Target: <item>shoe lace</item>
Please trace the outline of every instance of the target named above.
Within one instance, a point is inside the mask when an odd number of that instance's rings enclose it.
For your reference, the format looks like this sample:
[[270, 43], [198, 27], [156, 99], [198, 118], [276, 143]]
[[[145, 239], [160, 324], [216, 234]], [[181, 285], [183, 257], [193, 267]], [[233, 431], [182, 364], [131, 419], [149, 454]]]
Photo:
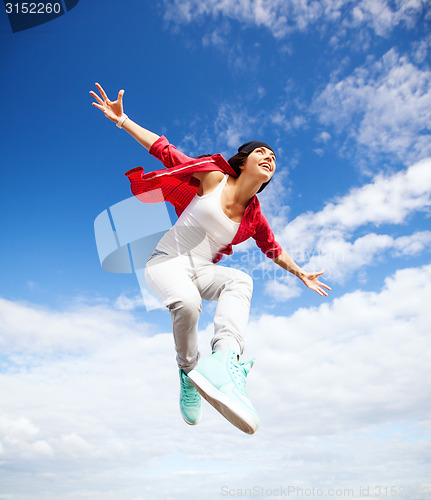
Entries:
[[232, 377], [233, 378], [237, 388], [243, 395], [247, 397], [246, 386], [246, 379], [248, 371], [245, 366], [249, 363], [242, 363], [236, 362], [236, 355], [232, 354], [231, 362], [230, 365], [230, 369]]
[[183, 373], [180, 378], [181, 382], [182, 394], [182, 399], [185, 406], [194, 406], [199, 400], [200, 396], [198, 392], [191, 382], [187, 375]]

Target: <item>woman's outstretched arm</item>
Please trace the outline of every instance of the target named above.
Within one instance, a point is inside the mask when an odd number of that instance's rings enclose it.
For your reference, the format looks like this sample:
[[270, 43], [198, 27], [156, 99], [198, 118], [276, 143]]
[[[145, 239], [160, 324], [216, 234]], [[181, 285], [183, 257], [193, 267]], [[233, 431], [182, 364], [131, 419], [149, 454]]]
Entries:
[[[102, 110], [107, 118], [116, 123], [118, 122], [123, 115], [123, 106], [122, 99], [124, 94], [124, 90], [120, 90], [116, 101], [110, 101], [100, 84], [96, 83], [96, 86], [101, 94], [102, 98], [98, 96], [95, 92], [90, 91], [90, 94], [96, 99], [97, 103], [93, 102], [92, 105]], [[159, 137], [158, 135], [142, 127], [127, 117], [123, 123], [122, 128], [138, 141], [143, 146], [148, 149], [150, 149], [152, 145]]]
[[123, 124], [123, 129], [127, 132], [140, 143], [144, 147], [149, 150], [155, 141], [159, 139], [160, 136], [142, 127], [133, 121], [128, 117]]

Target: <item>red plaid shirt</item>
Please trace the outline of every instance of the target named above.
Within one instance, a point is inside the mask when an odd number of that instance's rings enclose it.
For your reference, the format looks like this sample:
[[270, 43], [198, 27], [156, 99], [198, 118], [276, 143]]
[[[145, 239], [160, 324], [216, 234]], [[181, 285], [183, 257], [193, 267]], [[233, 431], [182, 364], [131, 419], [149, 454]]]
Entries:
[[[125, 174], [130, 180], [132, 193], [143, 202], [152, 203], [166, 201], [170, 202], [175, 208], [177, 215], [181, 214], [196, 194], [199, 187], [199, 180], [191, 176], [194, 172], [211, 171], [216, 170], [237, 177], [237, 174], [226, 160], [219, 154], [198, 159], [189, 157], [179, 151], [162, 135], [151, 147], [149, 152], [161, 161], [168, 170], [164, 169], [146, 173], [141, 166], [130, 170]], [[253, 237], [257, 245], [267, 257], [272, 259], [277, 257], [282, 253], [282, 248], [277, 242], [266, 218], [261, 212], [260, 205], [257, 197], [253, 196], [246, 208], [238, 230], [232, 242], [220, 251], [213, 263], [219, 262], [224, 254], [229, 255], [233, 253], [232, 246]]]

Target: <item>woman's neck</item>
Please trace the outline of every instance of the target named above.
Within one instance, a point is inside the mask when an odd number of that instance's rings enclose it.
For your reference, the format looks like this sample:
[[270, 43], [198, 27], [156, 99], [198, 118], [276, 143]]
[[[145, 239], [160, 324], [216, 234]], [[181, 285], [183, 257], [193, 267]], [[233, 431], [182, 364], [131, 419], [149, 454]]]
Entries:
[[253, 179], [244, 175], [240, 175], [240, 176], [236, 178], [232, 176], [229, 176], [228, 181], [230, 187], [232, 191], [232, 201], [245, 207], [258, 191], [262, 184]]

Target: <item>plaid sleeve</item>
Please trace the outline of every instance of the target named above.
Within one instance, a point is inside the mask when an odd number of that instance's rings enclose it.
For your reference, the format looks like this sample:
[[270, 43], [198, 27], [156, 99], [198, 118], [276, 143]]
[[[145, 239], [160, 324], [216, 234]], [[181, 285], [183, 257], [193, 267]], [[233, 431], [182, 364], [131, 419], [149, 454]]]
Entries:
[[260, 214], [260, 219], [257, 225], [254, 235], [252, 236], [255, 240], [257, 245], [267, 257], [273, 259], [279, 256], [282, 252], [282, 248], [276, 240], [274, 235], [266, 218], [263, 214]]
[[162, 136], [153, 143], [153, 144], [149, 150], [149, 153], [161, 161], [166, 168], [170, 168], [193, 160], [193, 158], [186, 155], [177, 150], [176, 147], [170, 144], [166, 137]]

